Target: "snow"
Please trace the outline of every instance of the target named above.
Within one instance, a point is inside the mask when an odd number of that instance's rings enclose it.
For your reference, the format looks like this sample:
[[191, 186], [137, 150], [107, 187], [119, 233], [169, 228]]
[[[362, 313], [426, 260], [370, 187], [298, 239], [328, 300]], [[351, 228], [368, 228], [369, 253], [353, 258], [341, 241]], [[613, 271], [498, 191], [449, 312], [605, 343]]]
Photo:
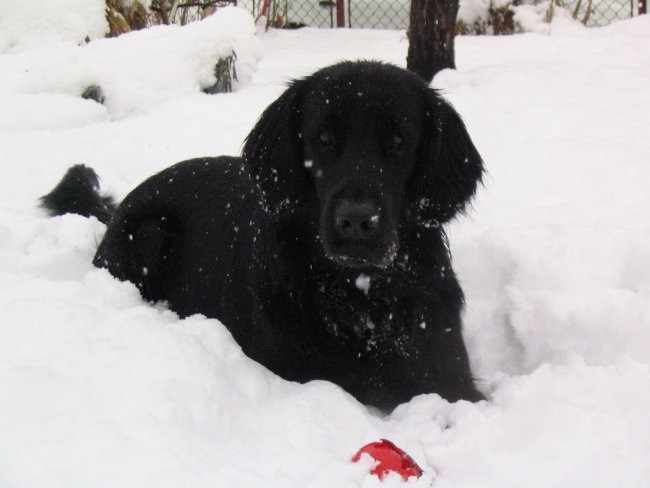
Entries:
[[[0, 116], [0, 127], [25, 130], [56, 129], [61, 123], [67, 127], [81, 127], [145, 112], [158, 104], [194, 93], [215, 84], [214, 68], [217, 61], [235, 52], [237, 56], [237, 85], [249, 83], [261, 55], [259, 41], [254, 35], [255, 27], [251, 16], [242, 10], [232, 8], [221, 10], [218, 15], [210, 16], [203, 21], [184, 26], [159, 26], [126, 34], [114, 39], [101, 39], [82, 46], [61, 43], [45, 44], [41, 47], [13, 56], [5, 56], [0, 66], [3, 72], [9, 73], [0, 83], [0, 97], [11, 97], [11, 104], [19, 106]], [[90, 85], [98, 85], [103, 91], [106, 98], [105, 107], [80, 99], [79, 95]], [[43, 105], [51, 105], [56, 112], [62, 114], [60, 118], [32, 115]]]
[[[433, 82], [461, 113], [490, 171], [470, 213], [449, 228], [454, 265], [466, 293], [465, 336], [476, 375], [488, 402], [449, 404], [436, 395], [419, 396], [385, 417], [368, 410], [335, 385], [320, 381], [300, 385], [283, 381], [246, 358], [220, 322], [196, 316], [181, 321], [163, 306], [143, 303], [134, 285], [120, 282], [89, 264], [105, 226], [73, 214], [51, 219], [35, 206], [37, 198], [51, 189], [69, 165], [81, 162], [95, 168], [103, 179], [103, 187], [121, 197], [148, 175], [179, 160], [196, 156], [239, 153], [243, 139], [263, 109], [282, 91], [284, 82], [341, 59], [374, 58], [404, 65], [407, 43], [404, 31], [301, 30], [263, 33], [255, 40], [249, 16], [232, 10], [185, 28], [161, 28], [78, 47], [71, 39], [95, 29], [91, 14], [71, 38], [68, 27], [77, 21], [55, 8], [58, 40], [31, 46], [32, 26], [0, 30], [0, 151], [0, 487], [259, 487], [404, 487], [396, 477], [381, 484], [367, 473], [370, 466], [349, 461], [362, 445], [386, 437], [408, 452], [428, 473], [410, 486], [432, 487], [645, 487], [650, 485], [650, 204], [649, 128], [650, 124], [650, 17], [641, 17], [599, 29], [586, 29], [560, 19], [544, 32], [507, 37], [469, 37], [456, 39], [458, 70], [440, 73]], [[250, 71], [231, 94], [207, 95], [198, 90], [216, 53], [239, 42], [246, 46], [237, 62]], [[79, 98], [80, 89], [92, 81], [106, 88], [107, 106]], [[3, 15], [23, 16], [25, 2], [0, 2]]]
[[479, 20], [488, 18], [488, 12], [490, 4], [490, 0], [475, 0], [473, 1], [463, 1], [459, 2], [459, 9], [457, 19], [463, 21], [465, 24], [470, 25]]
[[0, 0], [0, 52], [19, 52], [54, 43], [66, 43], [74, 45], [84, 42], [87, 38], [91, 40], [102, 38], [108, 29], [108, 24], [105, 17], [105, 2], [101, 0], [47, 0], [47, 4], [33, 0]]
[[370, 289], [371, 283], [371, 278], [367, 275], [366, 275], [362, 273], [357, 276], [357, 277], [355, 281], [355, 286], [360, 290], [366, 295], [368, 295]]

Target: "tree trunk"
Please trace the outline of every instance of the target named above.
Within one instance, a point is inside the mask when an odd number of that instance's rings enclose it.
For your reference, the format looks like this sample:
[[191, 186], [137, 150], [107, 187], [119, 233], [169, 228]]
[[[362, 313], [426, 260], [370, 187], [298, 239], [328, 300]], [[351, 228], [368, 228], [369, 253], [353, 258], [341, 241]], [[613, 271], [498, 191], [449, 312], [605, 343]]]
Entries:
[[459, 0], [411, 0], [409, 29], [408, 33], [409, 45], [407, 60], [407, 68], [430, 83], [436, 73], [447, 68], [455, 68], [454, 53], [454, 41], [456, 22], [459, 6]]

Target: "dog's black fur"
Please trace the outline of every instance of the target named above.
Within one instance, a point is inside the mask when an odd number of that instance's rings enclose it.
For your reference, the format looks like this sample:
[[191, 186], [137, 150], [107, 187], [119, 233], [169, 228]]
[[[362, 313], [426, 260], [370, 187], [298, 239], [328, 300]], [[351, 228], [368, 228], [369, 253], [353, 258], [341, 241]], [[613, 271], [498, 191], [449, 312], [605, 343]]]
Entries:
[[[328, 67], [295, 82], [265, 110], [245, 142], [242, 158], [226, 157], [196, 159], [179, 163], [150, 178], [130, 193], [115, 211], [94, 259], [95, 266], [107, 268], [115, 277], [135, 283], [147, 301], [165, 300], [181, 317], [199, 313], [222, 320], [246, 354], [285, 379], [303, 382], [319, 378], [337, 383], [362, 402], [387, 410], [422, 393], [438, 393], [450, 401], [482, 399], [474, 385], [461, 332], [462, 291], [453, 272], [443, 224], [463, 211], [481, 179], [483, 164], [458, 114], [435, 92], [412, 73], [378, 62], [347, 62]], [[76, 212], [105, 219], [111, 201], [96, 192], [96, 176], [91, 169], [77, 165], [42, 202], [53, 213]]]

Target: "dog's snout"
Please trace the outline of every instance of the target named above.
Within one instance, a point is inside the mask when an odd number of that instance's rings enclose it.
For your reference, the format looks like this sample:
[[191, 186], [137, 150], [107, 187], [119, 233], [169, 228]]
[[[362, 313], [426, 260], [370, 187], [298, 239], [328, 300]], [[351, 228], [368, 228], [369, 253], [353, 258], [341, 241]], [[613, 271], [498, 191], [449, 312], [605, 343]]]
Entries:
[[355, 202], [348, 200], [343, 200], [336, 209], [335, 216], [335, 227], [338, 233], [343, 237], [355, 240], [362, 240], [372, 238], [380, 229], [380, 212], [376, 205], [368, 201], [359, 202]]

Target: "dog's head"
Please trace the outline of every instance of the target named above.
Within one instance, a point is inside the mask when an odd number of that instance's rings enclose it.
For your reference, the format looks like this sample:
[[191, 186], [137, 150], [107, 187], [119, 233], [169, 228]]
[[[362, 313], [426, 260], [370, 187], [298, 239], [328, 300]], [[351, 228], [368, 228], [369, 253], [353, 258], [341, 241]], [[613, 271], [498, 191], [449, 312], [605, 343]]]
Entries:
[[294, 215], [307, 208], [316, 209], [319, 235], [327, 257], [344, 265], [355, 267], [389, 266], [399, 249], [400, 230], [411, 225], [435, 228], [461, 212], [474, 194], [483, 170], [483, 163], [460, 118], [452, 107], [415, 75], [397, 67], [377, 62], [363, 61], [340, 63], [323, 69], [305, 78], [294, 81], [284, 93], [266, 109], [244, 143], [243, 158], [263, 193], [265, 209], [278, 218]]

